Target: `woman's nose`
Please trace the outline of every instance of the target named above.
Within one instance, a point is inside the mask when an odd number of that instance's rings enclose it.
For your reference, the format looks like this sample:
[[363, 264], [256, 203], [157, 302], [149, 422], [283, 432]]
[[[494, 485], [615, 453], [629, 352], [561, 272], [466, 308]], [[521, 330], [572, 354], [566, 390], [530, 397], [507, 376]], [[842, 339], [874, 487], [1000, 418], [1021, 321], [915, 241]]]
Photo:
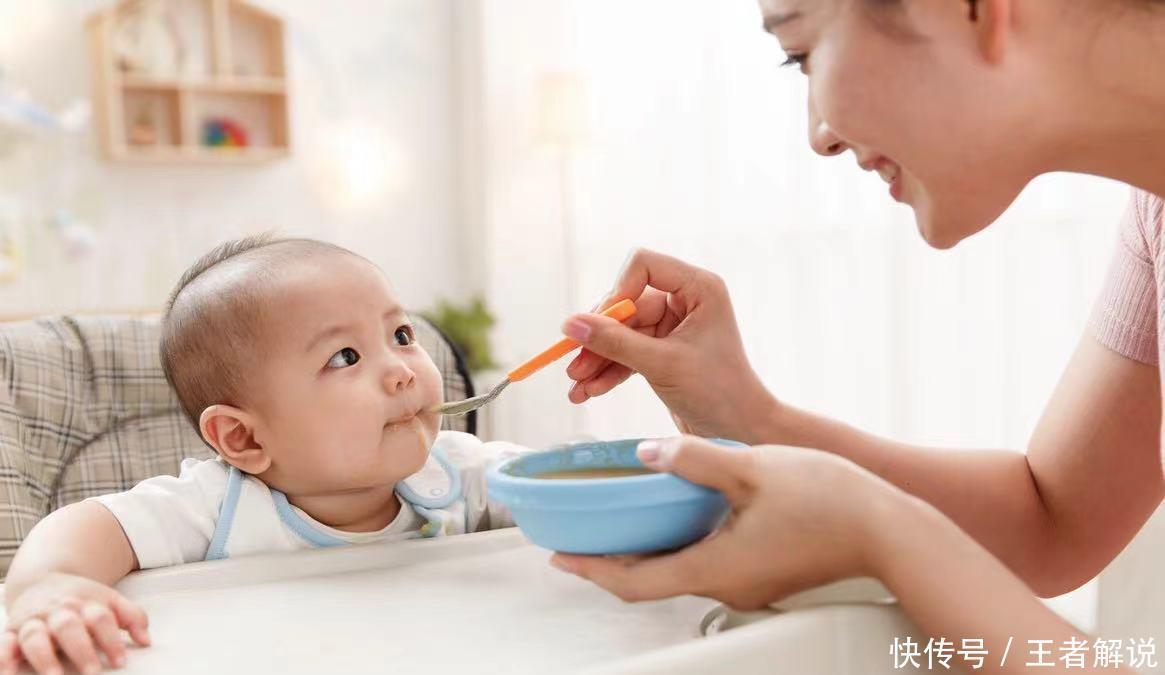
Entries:
[[809, 143], [813, 150], [823, 156], [833, 156], [843, 153], [847, 148], [845, 142], [837, 136], [825, 121], [817, 114], [811, 102], [809, 112]]

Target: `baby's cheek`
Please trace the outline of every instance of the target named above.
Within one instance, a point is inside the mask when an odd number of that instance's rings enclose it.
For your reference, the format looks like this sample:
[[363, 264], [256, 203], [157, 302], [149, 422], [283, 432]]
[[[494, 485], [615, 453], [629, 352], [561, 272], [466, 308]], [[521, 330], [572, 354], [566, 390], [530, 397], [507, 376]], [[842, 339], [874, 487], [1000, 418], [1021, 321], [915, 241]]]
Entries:
[[[421, 389], [423, 399], [427, 405], [440, 403], [444, 401], [443, 378], [433, 361], [425, 355], [422, 363], [417, 365], [418, 384]], [[435, 440], [441, 424], [441, 415], [424, 412], [420, 417], [422, 423], [421, 428], [427, 440], [427, 447], [432, 445]]]
[[420, 369], [420, 374], [421, 384], [427, 399], [437, 402], [441, 402], [443, 391], [443, 379], [440, 372], [432, 361], [426, 356]]
[[442, 418], [439, 414], [424, 414], [420, 416], [421, 424], [417, 427], [421, 435], [420, 439], [426, 448], [431, 448], [439, 431]]

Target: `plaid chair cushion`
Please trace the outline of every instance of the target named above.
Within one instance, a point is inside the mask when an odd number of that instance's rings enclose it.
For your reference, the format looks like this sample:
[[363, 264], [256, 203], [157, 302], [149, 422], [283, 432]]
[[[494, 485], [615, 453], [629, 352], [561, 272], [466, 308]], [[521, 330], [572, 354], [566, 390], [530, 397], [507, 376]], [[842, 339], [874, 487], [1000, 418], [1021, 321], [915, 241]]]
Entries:
[[[210, 457], [214, 452], [205, 446], [183, 416], [163, 374], [158, 355], [160, 328], [158, 317], [62, 316], [0, 325], [0, 549], [0, 575], [4, 575], [19, 544], [38, 520], [56, 508], [91, 496], [128, 489], [145, 478], [163, 474], [176, 475], [183, 457]], [[414, 316], [418, 341], [433, 358], [444, 379], [446, 400], [457, 400], [472, 394], [472, 386], [457, 351], [429, 322]], [[445, 417], [442, 427], [475, 433], [475, 417]]]

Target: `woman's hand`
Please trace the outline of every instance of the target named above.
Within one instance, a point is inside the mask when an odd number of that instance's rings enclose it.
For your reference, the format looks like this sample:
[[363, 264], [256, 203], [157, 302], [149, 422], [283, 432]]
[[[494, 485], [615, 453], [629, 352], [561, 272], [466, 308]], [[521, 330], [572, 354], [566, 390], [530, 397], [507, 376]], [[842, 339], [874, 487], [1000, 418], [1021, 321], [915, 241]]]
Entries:
[[660, 556], [608, 558], [556, 554], [551, 561], [555, 566], [588, 579], [625, 600], [636, 601], [691, 594], [714, 598], [738, 609], [758, 609], [798, 591], [847, 577], [875, 574], [878, 533], [883, 532], [897, 507], [913, 499], [855, 464], [823, 452], [780, 446], [728, 448], [691, 436], [641, 444], [638, 454], [645, 465], [720, 490], [733, 508], [727, 523], [706, 539], [677, 552]]
[[553, 565], [590, 580], [629, 602], [691, 594], [714, 598], [736, 609], [757, 609], [808, 588], [851, 576], [878, 577], [924, 634], [959, 642], [964, 639], [976, 639], [1002, 661], [986, 663], [983, 673], [1027, 673], [1027, 656], [1019, 651], [1006, 658], [1011, 645], [1030, 645], [1037, 641], [1061, 644], [1080, 639], [1080, 631], [1043, 605], [1020, 579], [938, 510], [846, 460], [823, 452], [782, 446], [730, 449], [691, 437], [661, 442], [656, 456], [641, 444], [639, 456], [650, 467], [668, 471], [723, 492], [733, 509], [726, 524], [704, 540], [679, 551], [655, 557], [626, 556], [606, 558], [554, 554]]
[[627, 379], [633, 372], [640, 372], [668, 408], [680, 431], [706, 437], [722, 437], [748, 442], [760, 441], [763, 427], [773, 419], [777, 404], [747, 361], [729, 295], [723, 280], [711, 272], [656, 252], [639, 249], [629, 259], [610, 294], [599, 305], [600, 312], [621, 299], [631, 298], [637, 305], [637, 314], [625, 325], [613, 319], [592, 314], [572, 316], [563, 326], [563, 332], [586, 348], [567, 368], [567, 375], [576, 381], [568, 395], [573, 403], [582, 403], [591, 397], [603, 395]]
[[52, 573], [28, 587], [8, 604], [8, 629], [0, 634], [0, 673], [15, 673], [23, 657], [36, 672], [44, 675], [63, 672], [61, 662], [56, 653], [58, 649], [83, 674], [99, 673], [103, 668], [99, 653], [103, 653], [110, 667], [121, 667], [125, 664], [126, 647], [122, 637], [122, 629], [128, 630], [133, 640], [142, 647], [149, 644], [148, 621], [144, 610], [112, 588], [94, 580], [69, 574]]

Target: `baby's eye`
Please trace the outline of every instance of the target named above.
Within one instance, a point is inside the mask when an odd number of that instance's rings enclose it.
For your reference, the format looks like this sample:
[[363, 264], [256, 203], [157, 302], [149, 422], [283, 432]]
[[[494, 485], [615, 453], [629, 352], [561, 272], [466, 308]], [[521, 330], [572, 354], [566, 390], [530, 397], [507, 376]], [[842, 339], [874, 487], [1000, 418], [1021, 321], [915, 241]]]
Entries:
[[348, 367], [357, 363], [360, 359], [360, 354], [355, 350], [347, 346], [335, 353], [329, 360], [327, 364], [327, 368], [333, 368], [338, 369]]
[[411, 326], [404, 325], [397, 328], [394, 334], [394, 337], [400, 346], [407, 346], [413, 343], [415, 339]]

